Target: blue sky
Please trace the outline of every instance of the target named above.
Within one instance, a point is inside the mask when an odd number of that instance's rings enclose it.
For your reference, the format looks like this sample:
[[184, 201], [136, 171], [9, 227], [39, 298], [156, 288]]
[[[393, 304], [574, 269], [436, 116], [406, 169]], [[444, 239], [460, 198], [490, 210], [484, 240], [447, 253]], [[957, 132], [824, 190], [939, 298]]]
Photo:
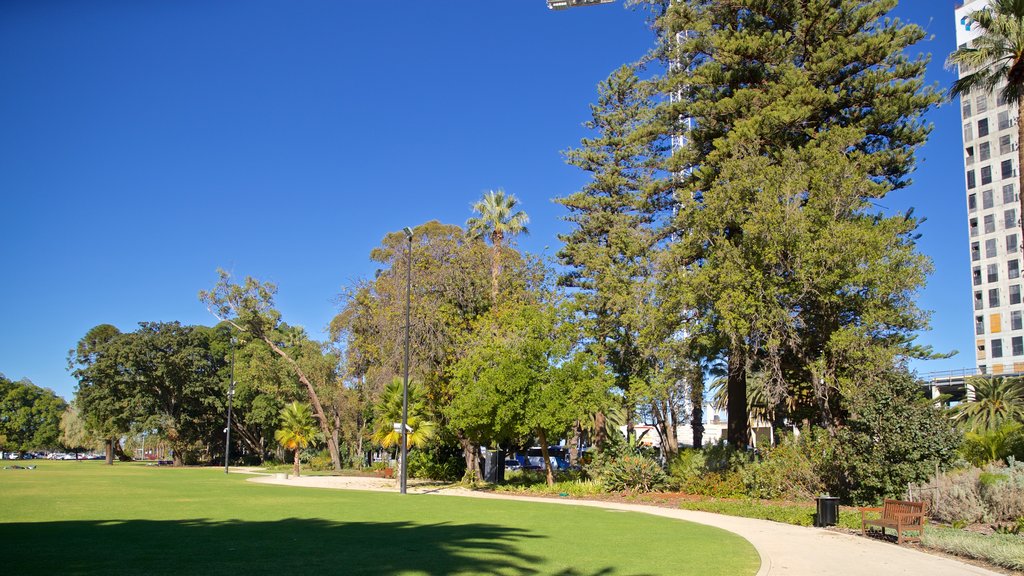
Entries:
[[[141, 320], [211, 324], [213, 320], [195, 295], [215, 282], [217, 266], [277, 283], [283, 318], [319, 337], [337, 308], [332, 299], [352, 280], [373, 274], [368, 254], [386, 233], [433, 219], [462, 224], [470, 215], [470, 203], [497, 186], [518, 196], [531, 217], [531, 235], [519, 241], [526, 251], [555, 253], [563, 211], [550, 200], [581, 187], [585, 175], [564, 163], [559, 152], [579, 143], [598, 82], [623, 63], [638, 59], [653, 42], [642, 15], [617, 4], [555, 12], [546, 9], [544, 0], [242, 1], [185, 0], [144, 2], [85, 0], [8, 0], [0, 10], [0, 214], [4, 219], [0, 247], [0, 372], [14, 379], [26, 377], [71, 399], [75, 383], [65, 370], [66, 351], [94, 324], [111, 323], [128, 332]], [[929, 114], [935, 132], [921, 154], [914, 185], [885, 199], [887, 209], [912, 207], [927, 217], [920, 246], [937, 268], [919, 302], [933, 313], [933, 329], [920, 340], [942, 350], [961, 349], [959, 357], [918, 366], [921, 371], [973, 366], [968, 252], [958, 108], [948, 104]], [[918, 47], [935, 55], [927, 81], [947, 86], [953, 77], [941, 64], [954, 45], [953, 0], [904, 0], [895, 14], [923, 26], [934, 37]]]

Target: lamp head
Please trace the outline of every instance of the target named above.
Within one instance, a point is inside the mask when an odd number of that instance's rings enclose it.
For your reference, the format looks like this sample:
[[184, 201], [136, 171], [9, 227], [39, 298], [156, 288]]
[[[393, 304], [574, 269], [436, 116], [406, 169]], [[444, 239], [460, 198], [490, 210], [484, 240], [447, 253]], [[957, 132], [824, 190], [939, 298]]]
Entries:
[[403, 230], [407, 238], [407, 239], [411, 241], [413, 237], [413, 232], [411, 228], [407, 227], [403, 228]]

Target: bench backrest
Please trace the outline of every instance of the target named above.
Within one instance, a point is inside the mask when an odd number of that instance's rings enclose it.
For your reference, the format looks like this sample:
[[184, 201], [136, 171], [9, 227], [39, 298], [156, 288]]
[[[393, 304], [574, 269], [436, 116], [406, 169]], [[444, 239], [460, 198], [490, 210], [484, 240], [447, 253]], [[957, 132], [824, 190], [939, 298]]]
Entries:
[[905, 520], [909, 515], [914, 517], [913, 524], [918, 524], [922, 522], [925, 514], [925, 503], [885, 499], [882, 514], [882, 518], [888, 520], [895, 520], [898, 515], [904, 515]]

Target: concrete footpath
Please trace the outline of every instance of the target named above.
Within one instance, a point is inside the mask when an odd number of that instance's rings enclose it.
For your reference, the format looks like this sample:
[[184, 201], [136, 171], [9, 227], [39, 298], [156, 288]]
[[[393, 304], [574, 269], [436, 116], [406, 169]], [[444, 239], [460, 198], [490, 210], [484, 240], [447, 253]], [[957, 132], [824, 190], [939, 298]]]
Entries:
[[[585, 506], [645, 513], [717, 527], [734, 533], [751, 542], [761, 557], [761, 566], [756, 576], [816, 576], [820, 575], [853, 576], [923, 575], [928, 576], [1001, 576], [997, 572], [948, 558], [883, 541], [821, 529], [795, 526], [776, 522], [646, 505], [567, 499], [557, 499], [507, 495], [456, 488], [417, 484], [409, 484], [407, 492], [434, 495], [527, 501], [553, 505]], [[376, 478], [338, 477], [313, 476], [287, 479], [268, 475], [251, 478], [252, 482], [307, 487], [397, 492], [396, 481]]]

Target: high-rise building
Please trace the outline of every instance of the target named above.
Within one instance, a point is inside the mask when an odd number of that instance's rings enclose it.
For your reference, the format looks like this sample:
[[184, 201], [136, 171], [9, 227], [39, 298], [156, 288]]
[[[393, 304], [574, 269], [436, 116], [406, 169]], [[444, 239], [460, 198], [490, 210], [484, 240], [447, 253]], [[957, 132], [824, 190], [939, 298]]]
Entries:
[[[1024, 373], [1024, 329], [1021, 269], [1022, 262], [1018, 167], [1017, 108], [1002, 101], [998, 89], [992, 93], [978, 89], [960, 97], [970, 252], [972, 297], [973, 301], [976, 363], [978, 372], [992, 374]], [[988, 4], [988, 0], [972, 0], [955, 10], [958, 46], [968, 45], [980, 32], [968, 16]], [[971, 71], [961, 69], [957, 72], [961, 77]]]

